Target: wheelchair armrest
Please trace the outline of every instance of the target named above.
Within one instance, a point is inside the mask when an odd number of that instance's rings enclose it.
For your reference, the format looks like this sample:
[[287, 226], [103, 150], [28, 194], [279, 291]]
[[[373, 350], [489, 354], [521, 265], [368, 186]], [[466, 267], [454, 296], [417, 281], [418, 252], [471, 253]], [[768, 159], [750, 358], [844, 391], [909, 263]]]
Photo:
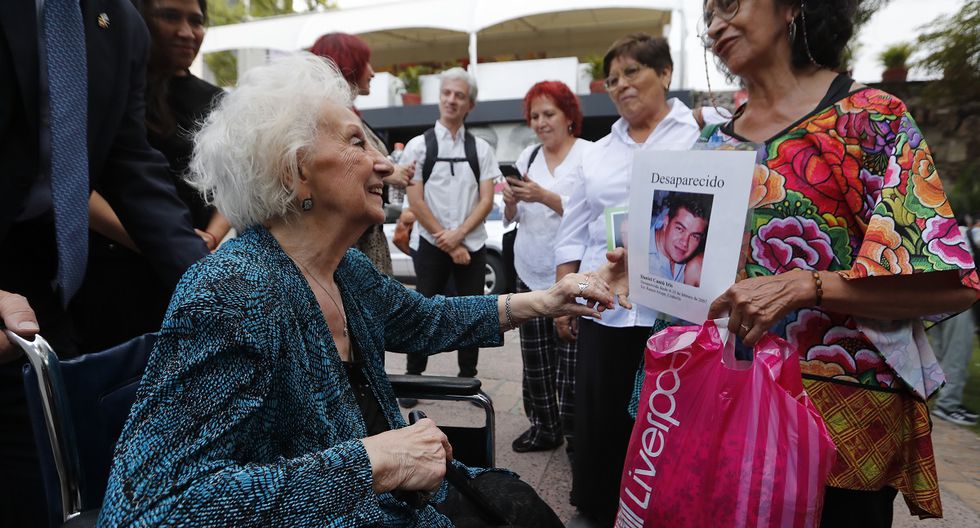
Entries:
[[474, 378], [419, 375], [389, 375], [388, 376], [396, 395], [404, 393], [424, 393], [438, 395], [448, 395], [471, 396], [478, 394], [481, 388], [481, 380]]

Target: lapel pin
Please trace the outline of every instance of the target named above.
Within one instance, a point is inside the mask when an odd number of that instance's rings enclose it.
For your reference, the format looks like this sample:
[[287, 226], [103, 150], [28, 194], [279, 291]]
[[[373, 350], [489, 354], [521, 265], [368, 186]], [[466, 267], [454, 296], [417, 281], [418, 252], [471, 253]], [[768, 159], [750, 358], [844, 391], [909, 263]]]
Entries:
[[110, 22], [108, 15], [105, 13], [100, 13], [97, 18], [97, 23], [101, 29], [108, 29]]

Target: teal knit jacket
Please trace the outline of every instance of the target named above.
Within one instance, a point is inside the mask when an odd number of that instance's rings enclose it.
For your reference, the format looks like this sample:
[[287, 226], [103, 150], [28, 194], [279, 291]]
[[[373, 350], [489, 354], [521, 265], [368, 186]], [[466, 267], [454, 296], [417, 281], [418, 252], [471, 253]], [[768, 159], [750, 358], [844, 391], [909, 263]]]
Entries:
[[[252, 227], [191, 268], [179, 282], [118, 445], [98, 525], [271, 526], [453, 526], [430, 506], [415, 510], [387, 493], [374, 493], [369, 459], [359, 439], [366, 436], [364, 421], [324, 317], [304, 277], [265, 227]], [[384, 350], [424, 355], [469, 346], [500, 346], [502, 341], [495, 297], [425, 298], [378, 272], [362, 253], [349, 249], [334, 275], [341, 292], [351, 334], [364, 360], [365, 373], [392, 429], [406, 426], [383, 368]], [[444, 482], [436, 500], [445, 494]]]

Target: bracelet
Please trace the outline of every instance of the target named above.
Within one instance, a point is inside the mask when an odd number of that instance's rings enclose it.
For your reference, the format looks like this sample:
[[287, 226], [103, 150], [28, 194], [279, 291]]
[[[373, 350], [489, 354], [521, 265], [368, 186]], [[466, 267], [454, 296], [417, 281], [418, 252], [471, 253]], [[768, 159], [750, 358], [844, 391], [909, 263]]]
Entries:
[[815, 271], [812, 271], [812, 277], [814, 282], [815, 288], [815, 302], [814, 306], [818, 308], [821, 304], [823, 295], [822, 284], [822, 280], [820, 277], [819, 272]]
[[506, 325], [510, 328], [514, 328], [517, 326], [513, 321], [511, 307], [511, 299], [514, 294], [509, 292], [505, 299], [505, 309]]

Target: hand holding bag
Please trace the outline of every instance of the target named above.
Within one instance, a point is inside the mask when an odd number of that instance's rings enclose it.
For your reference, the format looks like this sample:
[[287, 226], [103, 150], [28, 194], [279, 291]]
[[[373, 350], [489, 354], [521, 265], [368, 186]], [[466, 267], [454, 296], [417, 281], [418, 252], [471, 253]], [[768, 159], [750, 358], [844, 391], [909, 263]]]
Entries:
[[823, 421], [803, 389], [796, 351], [782, 339], [767, 333], [756, 346], [754, 361], [735, 361], [733, 343], [726, 344], [726, 326], [710, 320], [701, 326], [671, 327], [649, 338], [645, 358], [646, 377], [622, 475], [617, 528], [662, 527], [807, 527], [819, 525], [825, 480], [835, 460], [836, 451]]

